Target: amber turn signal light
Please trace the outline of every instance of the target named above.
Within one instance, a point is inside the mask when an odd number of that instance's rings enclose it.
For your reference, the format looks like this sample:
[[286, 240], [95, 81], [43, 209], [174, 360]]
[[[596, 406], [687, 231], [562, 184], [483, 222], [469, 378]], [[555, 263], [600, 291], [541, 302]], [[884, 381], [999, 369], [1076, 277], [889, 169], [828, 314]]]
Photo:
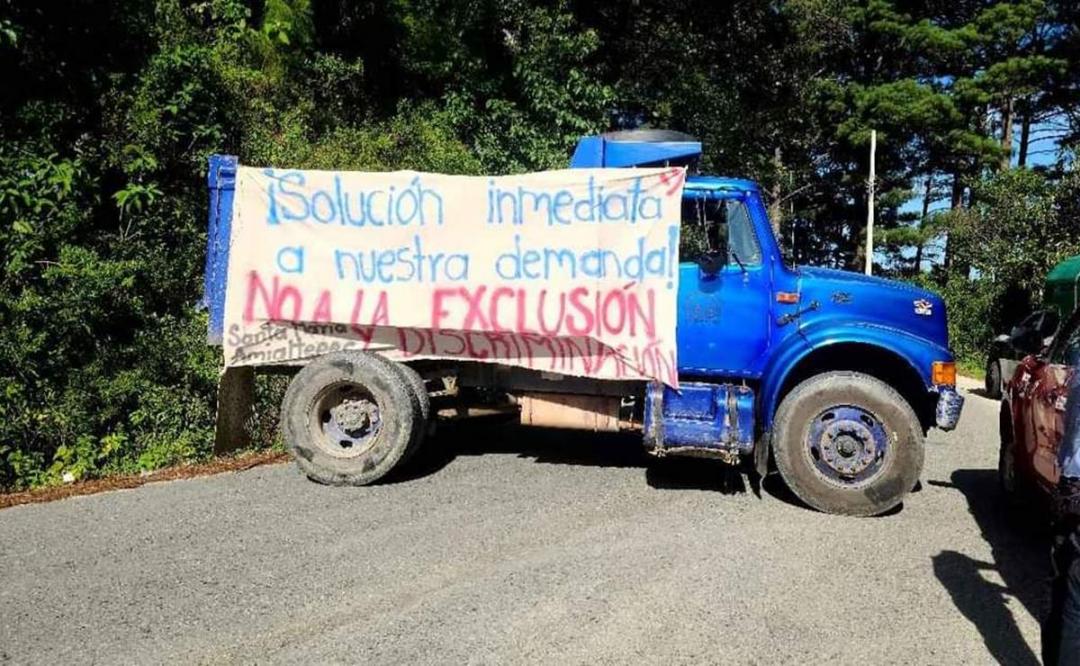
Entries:
[[777, 302], [785, 304], [794, 304], [799, 302], [799, 294], [791, 292], [777, 292], [776, 297]]
[[954, 362], [936, 361], [932, 363], [932, 383], [936, 385], [955, 386], [956, 382], [956, 366]]

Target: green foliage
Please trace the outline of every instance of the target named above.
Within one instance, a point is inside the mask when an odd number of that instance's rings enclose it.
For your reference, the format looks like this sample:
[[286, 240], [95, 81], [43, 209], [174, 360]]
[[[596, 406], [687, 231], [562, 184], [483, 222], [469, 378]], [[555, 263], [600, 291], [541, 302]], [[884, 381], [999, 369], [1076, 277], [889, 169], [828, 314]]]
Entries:
[[1021, 294], [1028, 303], [1040, 303], [1044, 279], [1050, 268], [1064, 258], [1080, 252], [1080, 230], [1075, 219], [1068, 219], [1055, 209], [1055, 186], [1045, 176], [1032, 171], [1016, 169], [1005, 171], [975, 187], [976, 205], [969, 210], [956, 212], [950, 237], [955, 246], [955, 258], [962, 265], [970, 265], [981, 279], [1008, 286]]
[[980, 364], [985, 361], [985, 354], [993, 338], [1000, 330], [1000, 323], [1003, 319], [1002, 311], [1006, 292], [1005, 286], [998, 282], [955, 276], [942, 284], [932, 279], [929, 274], [921, 274], [913, 280], [920, 285], [939, 293], [946, 303], [950, 340], [954, 352], [960, 360]]
[[[204, 169], [209, 153], [236, 152], [247, 162], [330, 168], [383, 169], [410, 168], [457, 173], [480, 173], [480, 161], [461, 141], [451, 113], [432, 102], [402, 102], [394, 113], [381, 117], [368, 111], [361, 61], [339, 54], [314, 51], [314, 14], [307, 0], [276, 0], [254, 9], [236, 0], [192, 4], [163, 0], [152, 6], [129, 3], [124, 25], [141, 25], [141, 45], [102, 43], [74, 27], [87, 17], [44, 9], [0, 19], [0, 35], [16, 34], [30, 46], [22, 52], [0, 52], [1, 63], [39, 76], [16, 82], [11, 101], [0, 108], [5, 141], [0, 146], [0, 240], [5, 278], [0, 289], [0, 384], [0, 487], [20, 488], [116, 472], [132, 472], [204, 458], [210, 454], [220, 353], [205, 344], [206, 318], [192, 307], [200, 296], [205, 233]], [[65, 99], [47, 98], [40, 83], [58, 76], [43, 65], [49, 52], [74, 45], [53, 43], [56, 33], [80, 35], [83, 48], [139, 55], [121, 69], [107, 57], [87, 62], [87, 73]], [[280, 389], [273, 381], [260, 381], [258, 431], [271, 442]], [[58, 75], [71, 83], [71, 72]]]
[[[598, 35], [592, 30], [582, 30], [564, 2], [555, 3], [555, 7], [531, 6], [526, 2], [511, 1], [502, 4], [490, 18], [490, 24], [478, 26], [502, 33], [500, 41], [488, 44], [509, 64], [501, 73], [486, 71], [484, 78], [466, 77], [448, 87], [444, 100], [451, 121], [473, 149], [486, 170], [502, 173], [564, 167], [568, 156], [579, 136], [604, 130], [613, 90], [599, 80], [598, 71], [589, 61], [599, 47]], [[440, 15], [430, 15], [425, 21], [441, 21]], [[421, 62], [425, 71], [433, 70], [432, 63]], [[469, 15], [459, 15], [458, 20], [469, 20]], [[413, 25], [422, 22], [413, 14]]]
[[1059, 183], [1038, 172], [1012, 168], [984, 180], [975, 186], [975, 205], [969, 209], [957, 209], [942, 216], [936, 223], [947, 228], [954, 262], [946, 275], [920, 274], [919, 281], [943, 294], [948, 309], [951, 341], [958, 355], [973, 360], [982, 359], [994, 335], [1014, 324], [1042, 302], [1045, 279], [1050, 269], [1064, 258], [1080, 253], [1077, 195], [1080, 191], [1080, 172], [1070, 172]]

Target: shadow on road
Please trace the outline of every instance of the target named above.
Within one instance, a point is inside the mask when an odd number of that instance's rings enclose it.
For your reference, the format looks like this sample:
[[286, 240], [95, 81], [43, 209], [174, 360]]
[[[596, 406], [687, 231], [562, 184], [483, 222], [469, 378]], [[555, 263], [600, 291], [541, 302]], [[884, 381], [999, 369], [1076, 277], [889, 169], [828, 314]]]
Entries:
[[[1008, 507], [999, 493], [996, 470], [955, 470], [950, 482], [930, 481], [931, 485], [959, 490], [967, 499], [970, 511], [991, 549], [991, 562], [984, 562], [955, 551], [944, 551], [933, 557], [933, 568], [936, 576], [949, 593], [958, 610], [976, 626], [990, 652], [999, 664], [1039, 664], [1036, 649], [1025, 641], [1006, 602], [1009, 597], [1016, 598], [1033, 617], [1041, 619], [1047, 606], [1049, 567], [1049, 533], [1039, 511], [1032, 509], [1025, 513]], [[1004, 584], [992, 579], [995, 571]]]
[[[410, 481], [436, 473], [460, 456], [495, 454], [511, 454], [543, 464], [577, 465], [603, 467], [638, 468], [645, 470], [645, 479], [650, 487], [667, 490], [707, 490], [727, 494], [741, 494], [749, 491], [760, 498], [763, 491], [779, 501], [807, 510], [814, 511], [790, 490], [777, 472], [772, 471], [763, 479], [746, 467], [734, 468], [716, 460], [678, 456], [657, 458], [644, 451], [639, 434], [621, 433], [597, 433], [581, 431], [523, 427], [499, 417], [487, 420], [473, 420], [446, 424], [440, 428], [438, 435], [427, 442], [409, 463], [385, 477], [380, 483], [392, 484]], [[900, 513], [904, 507], [903, 502], [880, 517], [887, 517]], [[912, 492], [922, 489], [918, 485]]]
[[488, 422], [451, 424], [441, 428], [438, 435], [429, 441], [405, 467], [385, 478], [386, 483], [406, 482], [436, 473], [460, 456], [496, 454], [511, 454], [543, 464], [575, 465], [622, 468], [642, 468], [645, 472], [645, 480], [651, 487], [668, 490], [709, 490], [727, 494], [742, 493], [757, 488], [753, 479], [747, 480], [744, 472], [714, 460], [676, 457], [658, 459], [646, 453], [641, 444], [640, 435], [534, 428]]

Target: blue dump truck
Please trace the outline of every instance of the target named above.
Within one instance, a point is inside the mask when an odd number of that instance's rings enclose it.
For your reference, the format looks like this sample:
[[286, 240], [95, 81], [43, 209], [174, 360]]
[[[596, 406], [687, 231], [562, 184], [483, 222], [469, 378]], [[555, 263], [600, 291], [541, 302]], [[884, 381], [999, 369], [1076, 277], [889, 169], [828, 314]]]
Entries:
[[[823, 512], [864, 516], [880, 514], [897, 506], [918, 482], [924, 459], [924, 437], [930, 428], [953, 429], [964, 401], [955, 388], [955, 360], [949, 348], [944, 302], [935, 294], [901, 283], [849, 272], [785, 265], [758, 186], [746, 180], [692, 174], [702, 146], [690, 136], [664, 131], [633, 131], [582, 138], [572, 158], [572, 168], [691, 166], [682, 195], [683, 240], [697, 242], [697, 250], [681, 257], [677, 301], [678, 389], [655, 382], [585, 379], [490, 363], [428, 360], [405, 364], [364, 352], [334, 352], [310, 361], [294, 376], [281, 407], [284, 438], [303, 472], [324, 483], [361, 485], [374, 482], [415, 452], [438, 414], [501, 410], [517, 414], [526, 425], [606, 431], [637, 430], [646, 449], [654, 455], [711, 458], [764, 474], [775, 468], [799, 499]], [[223, 265], [227, 260], [230, 172], [236, 159], [217, 155], [211, 161], [210, 250], [207, 265], [207, 299], [211, 314], [211, 340], [221, 341]], [[237, 400], [226, 395], [227, 377], [223, 379], [222, 410]]]

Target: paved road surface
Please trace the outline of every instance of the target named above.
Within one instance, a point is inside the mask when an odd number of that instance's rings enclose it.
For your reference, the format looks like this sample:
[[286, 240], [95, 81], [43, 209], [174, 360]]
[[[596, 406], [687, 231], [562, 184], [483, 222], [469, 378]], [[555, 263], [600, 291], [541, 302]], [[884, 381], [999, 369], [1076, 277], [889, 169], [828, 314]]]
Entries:
[[448, 454], [429, 460], [427, 474], [367, 489], [334, 489], [307, 483], [290, 464], [0, 511], [0, 663], [282, 662], [423, 663], [818, 663], [1035, 664], [1045, 574], [1044, 546], [1037, 530], [1010, 521], [996, 500], [996, 403], [973, 395], [955, 434], [932, 433], [922, 487], [898, 513], [877, 519], [831, 518], [794, 505], [774, 482], [759, 496], [701, 460], [650, 468], [631, 440], [530, 433], [503, 428], [443, 442]]

